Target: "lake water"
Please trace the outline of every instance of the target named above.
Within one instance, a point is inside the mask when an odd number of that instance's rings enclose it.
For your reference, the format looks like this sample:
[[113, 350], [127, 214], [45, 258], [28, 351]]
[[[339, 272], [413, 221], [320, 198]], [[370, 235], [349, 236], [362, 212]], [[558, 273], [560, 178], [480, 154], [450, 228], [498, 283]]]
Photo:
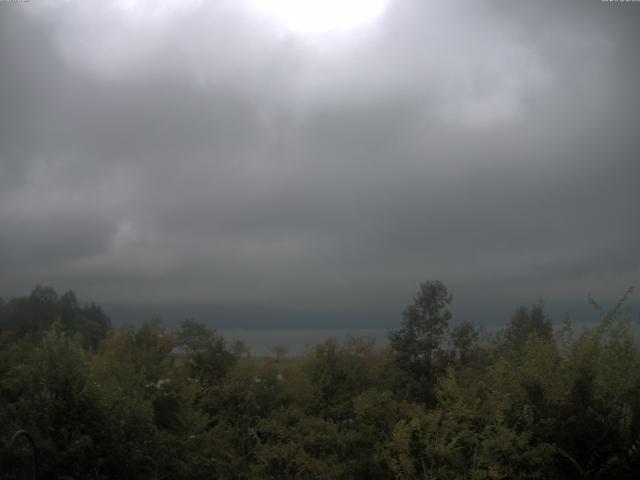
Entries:
[[388, 342], [388, 330], [384, 329], [321, 329], [317, 330], [219, 330], [224, 337], [230, 343], [236, 340], [243, 340], [249, 348], [253, 356], [262, 356], [273, 355], [272, 348], [276, 346], [284, 346], [287, 350], [287, 355], [292, 356], [301, 355], [310, 348], [330, 338], [334, 338], [342, 343], [353, 337], [370, 337], [374, 339], [376, 348], [384, 348]]
[[[345, 342], [351, 337], [372, 337], [375, 341], [375, 347], [381, 349], [387, 346], [389, 329], [315, 329], [268, 330], [238, 329], [232, 330], [218, 330], [229, 343], [238, 340], [243, 340], [249, 348], [252, 356], [268, 356], [273, 355], [272, 348], [276, 346], [286, 347], [288, 356], [295, 356], [304, 354], [310, 348], [321, 343], [330, 338], [334, 338], [341, 343]], [[577, 337], [586, 328], [595, 328], [595, 323], [573, 325]], [[640, 322], [633, 322], [631, 325], [636, 339], [640, 339]], [[485, 333], [492, 334], [505, 326], [504, 325], [484, 327]], [[554, 324], [555, 329], [561, 328], [562, 324]]]

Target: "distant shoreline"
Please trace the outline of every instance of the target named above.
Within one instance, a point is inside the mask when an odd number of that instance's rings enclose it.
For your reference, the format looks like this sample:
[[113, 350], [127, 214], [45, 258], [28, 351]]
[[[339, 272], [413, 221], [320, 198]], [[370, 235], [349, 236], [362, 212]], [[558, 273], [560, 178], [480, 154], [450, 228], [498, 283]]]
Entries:
[[[369, 337], [375, 339], [375, 348], [385, 348], [388, 343], [388, 332], [394, 328], [347, 328], [337, 329], [333, 328], [313, 329], [248, 329], [239, 328], [235, 329], [224, 329], [216, 330], [230, 343], [241, 339], [250, 350], [251, 355], [260, 357], [273, 355], [272, 348], [278, 346], [283, 346], [287, 351], [287, 355], [294, 356], [302, 355], [309, 349], [333, 337], [342, 344], [351, 337]], [[597, 326], [597, 322], [572, 324], [578, 333], [584, 329]], [[487, 333], [495, 333], [505, 325], [491, 325], [483, 327]], [[640, 325], [636, 322], [631, 322], [632, 328], [636, 336], [640, 336]], [[564, 323], [558, 322], [553, 324], [554, 330], [561, 328]]]

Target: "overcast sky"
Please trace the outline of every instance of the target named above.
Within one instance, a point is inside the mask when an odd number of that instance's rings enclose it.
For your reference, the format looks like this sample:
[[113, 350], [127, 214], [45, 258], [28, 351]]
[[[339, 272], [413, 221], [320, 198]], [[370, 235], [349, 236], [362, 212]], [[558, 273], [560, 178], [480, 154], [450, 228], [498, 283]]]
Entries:
[[116, 303], [209, 304], [297, 309], [302, 312], [330, 311], [389, 318], [392, 325], [424, 279], [442, 279], [453, 291], [455, 304], [467, 316], [499, 305], [508, 311], [541, 298], [558, 311], [583, 302], [589, 292], [608, 303], [640, 280], [640, 3], [604, 3], [598, 0], [516, 2], [504, 0], [371, 0], [380, 7], [358, 25], [317, 25], [314, 30], [280, 11], [265, 7], [267, 0], [206, 1], [188, 0], [53, 1], [33, 0], [24, 3], [0, 2], [0, 297], [26, 294], [37, 283], [75, 290], [82, 299]]

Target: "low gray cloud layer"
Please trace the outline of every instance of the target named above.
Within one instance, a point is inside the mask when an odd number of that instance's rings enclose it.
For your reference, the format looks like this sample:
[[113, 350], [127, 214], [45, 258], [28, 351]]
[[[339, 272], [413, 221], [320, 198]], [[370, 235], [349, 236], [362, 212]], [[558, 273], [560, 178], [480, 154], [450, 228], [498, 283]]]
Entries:
[[310, 311], [352, 311], [377, 317], [401, 310], [423, 279], [440, 278], [450, 285], [464, 314], [543, 298], [564, 308], [592, 293], [611, 300], [640, 278], [639, 145], [640, 4], [611, 4], [593, 1], [551, 2], [393, 0], [375, 23], [350, 31], [305, 35], [285, 31], [241, 2], [178, 2], [76, 2], [0, 3], [0, 291], [4, 297], [26, 292], [37, 282], [75, 290], [84, 298], [120, 303], [135, 302], [254, 305]]

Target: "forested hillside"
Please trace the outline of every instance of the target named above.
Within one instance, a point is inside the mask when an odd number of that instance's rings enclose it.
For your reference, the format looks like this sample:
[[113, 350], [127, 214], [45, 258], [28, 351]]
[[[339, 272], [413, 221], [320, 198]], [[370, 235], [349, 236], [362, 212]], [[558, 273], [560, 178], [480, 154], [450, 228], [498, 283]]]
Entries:
[[113, 329], [98, 306], [80, 304], [72, 292], [60, 295], [50, 288], [37, 287], [30, 296], [0, 303], [0, 433], [4, 439], [20, 427], [32, 433], [40, 449], [41, 478], [110, 479], [553, 479], [633, 479], [640, 473], [640, 352], [621, 304], [602, 313], [599, 326], [578, 334], [569, 321], [555, 332], [541, 304], [518, 308], [499, 334], [482, 337], [473, 324], [452, 320], [449, 308], [453, 298], [443, 283], [435, 281], [422, 284], [412, 304], [405, 309], [398, 329], [390, 333], [390, 346], [383, 351], [362, 337], [341, 345], [330, 339], [300, 358], [253, 358], [202, 324], [190, 319], [172, 331], [153, 321], [136, 328]]

